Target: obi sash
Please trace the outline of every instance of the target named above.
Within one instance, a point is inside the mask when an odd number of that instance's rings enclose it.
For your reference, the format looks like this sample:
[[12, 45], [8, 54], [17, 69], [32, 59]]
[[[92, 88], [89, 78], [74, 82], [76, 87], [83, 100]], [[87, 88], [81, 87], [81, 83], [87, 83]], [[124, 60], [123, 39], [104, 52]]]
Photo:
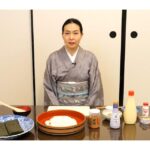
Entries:
[[85, 81], [81, 82], [58, 82], [57, 85], [58, 99], [60, 103], [60, 105], [75, 105], [73, 106], [85, 105], [87, 103], [88, 93], [89, 95], [88, 88], [88, 81]]

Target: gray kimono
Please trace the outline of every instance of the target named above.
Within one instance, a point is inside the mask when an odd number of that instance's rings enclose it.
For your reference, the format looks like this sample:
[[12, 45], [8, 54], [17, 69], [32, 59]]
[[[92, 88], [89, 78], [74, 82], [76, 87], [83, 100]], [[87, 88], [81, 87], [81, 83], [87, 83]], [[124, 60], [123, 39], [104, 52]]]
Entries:
[[[103, 95], [103, 90], [100, 73], [98, 67], [98, 62], [96, 58], [91, 52], [84, 50], [80, 47], [75, 60], [75, 63], [72, 63], [66, 52], [65, 47], [62, 47], [61, 49], [52, 53], [49, 57], [47, 61], [44, 77], [44, 103], [46, 106], [49, 105], [73, 105], [71, 106], [80, 105], [85, 105], [93, 107], [97, 106], [101, 106], [104, 104]], [[62, 94], [64, 89], [68, 95], [70, 94], [72, 96], [69, 98], [65, 98], [66, 94], [63, 98]], [[76, 92], [73, 90], [69, 93], [71, 89], [76, 89], [75, 90]], [[70, 83], [66, 85], [65, 84], [65, 83]], [[76, 83], [75, 85], [71, 83]]]

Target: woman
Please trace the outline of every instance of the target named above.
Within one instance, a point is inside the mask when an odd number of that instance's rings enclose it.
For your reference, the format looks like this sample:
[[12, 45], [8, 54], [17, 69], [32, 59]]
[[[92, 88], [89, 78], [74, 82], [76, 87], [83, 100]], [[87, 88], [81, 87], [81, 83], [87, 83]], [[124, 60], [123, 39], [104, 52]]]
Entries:
[[90, 52], [85, 50], [79, 46], [80, 41], [83, 35], [83, 30], [82, 25], [79, 20], [73, 18], [69, 18], [71, 19], [66, 20], [62, 27], [62, 35], [64, 42], [64, 46], [50, 55], [48, 59], [44, 76], [44, 99], [45, 105], [70, 105], [74, 106], [87, 105], [92, 107], [99, 106], [103, 105], [103, 89], [100, 74], [98, 67], [98, 62], [95, 56]]

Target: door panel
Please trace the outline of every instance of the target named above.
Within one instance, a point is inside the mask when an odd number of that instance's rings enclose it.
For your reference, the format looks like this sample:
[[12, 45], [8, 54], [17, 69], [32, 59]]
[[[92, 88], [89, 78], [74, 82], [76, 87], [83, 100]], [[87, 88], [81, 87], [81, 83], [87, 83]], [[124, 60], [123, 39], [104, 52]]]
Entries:
[[[139, 11], [134, 10], [127, 11], [127, 20], [126, 47], [125, 66], [125, 79], [124, 98], [124, 103], [126, 103], [127, 93], [129, 89], [131, 89], [135, 90], [136, 102], [137, 105], [141, 105], [143, 101], [149, 101], [150, 103], [150, 37], [150, 10], [137, 10]], [[130, 34], [134, 31], [138, 32], [137, 33], [137, 37], [132, 39]]]
[[33, 104], [32, 75], [32, 66], [31, 45], [31, 40], [30, 15], [30, 11], [22, 10], [0, 10], [0, 21], [1, 19], [0, 28], [0, 65], [0, 91], [1, 95], [0, 96], [0, 100], [5, 102], [9, 104], [19, 105], [24, 104]]

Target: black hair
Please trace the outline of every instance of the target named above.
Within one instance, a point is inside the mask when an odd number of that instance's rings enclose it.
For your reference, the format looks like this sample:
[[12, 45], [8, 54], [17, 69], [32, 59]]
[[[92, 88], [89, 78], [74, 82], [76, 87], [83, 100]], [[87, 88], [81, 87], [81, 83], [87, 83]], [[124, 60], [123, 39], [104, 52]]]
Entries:
[[83, 32], [83, 28], [81, 23], [78, 19], [72, 18], [68, 18], [70, 19], [67, 19], [64, 23], [62, 27], [62, 34], [64, 32], [64, 28], [67, 24], [74, 23], [78, 25], [80, 29], [81, 35]]

